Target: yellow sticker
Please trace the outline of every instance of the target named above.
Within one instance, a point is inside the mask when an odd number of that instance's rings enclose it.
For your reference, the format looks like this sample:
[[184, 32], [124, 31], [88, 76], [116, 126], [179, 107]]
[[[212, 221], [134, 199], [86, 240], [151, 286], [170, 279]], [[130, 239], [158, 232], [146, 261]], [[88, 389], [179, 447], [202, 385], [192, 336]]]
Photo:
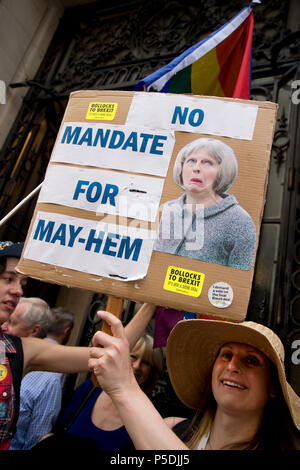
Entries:
[[6, 378], [7, 374], [7, 370], [6, 366], [2, 365], [0, 365], [0, 381], [4, 380]]
[[187, 295], [195, 297], [198, 297], [201, 293], [205, 277], [205, 274], [173, 266], [169, 266], [167, 272], [163, 288], [166, 290]]
[[88, 110], [85, 118], [87, 119], [100, 120], [113, 120], [115, 116], [117, 108], [118, 108], [118, 103], [93, 102], [89, 104]]

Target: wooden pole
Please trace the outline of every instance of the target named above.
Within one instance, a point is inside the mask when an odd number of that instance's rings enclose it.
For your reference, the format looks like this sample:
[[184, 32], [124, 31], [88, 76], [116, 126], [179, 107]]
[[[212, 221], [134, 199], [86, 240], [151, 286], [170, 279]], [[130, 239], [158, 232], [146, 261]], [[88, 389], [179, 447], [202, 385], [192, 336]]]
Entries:
[[[122, 311], [123, 309], [124, 299], [117, 298], [115, 297], [109, 296], [107, 301], [106, 310], [111, 313], [115, 315], [116, 317], [120, 319], [121, 317]], [[104, 321], [103, 322], [103, 323], [101, 331], [111, 335], [112, 334], [110, 326]], [[94, 386], [96, 387], [100, 387], [100, 386], [96, 378], [93, 372], [91, 378]]]
[[[106, 310], [111, 313], [115, 315], [116, 317], [120, 319], [122, 314], [124, 299], [117, 298], [115, 297], [109, 296], [107, 301]], [[111, 334], [111, 330], [109, 326], [108, 326], [106, 322], [103, 322], [102, 329], [105, 333], [110, 334]]]

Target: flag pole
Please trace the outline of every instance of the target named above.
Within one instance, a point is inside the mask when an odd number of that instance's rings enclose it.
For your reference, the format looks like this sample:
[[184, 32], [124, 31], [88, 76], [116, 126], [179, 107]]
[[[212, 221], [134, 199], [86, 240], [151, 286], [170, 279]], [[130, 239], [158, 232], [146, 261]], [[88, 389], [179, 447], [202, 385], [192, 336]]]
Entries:
[[30, 193], [5, 216], [0, 222], [0, 227], [4, 224], [29, 200], [40, 190], [43, 184], [43, 182], [38, 186]]

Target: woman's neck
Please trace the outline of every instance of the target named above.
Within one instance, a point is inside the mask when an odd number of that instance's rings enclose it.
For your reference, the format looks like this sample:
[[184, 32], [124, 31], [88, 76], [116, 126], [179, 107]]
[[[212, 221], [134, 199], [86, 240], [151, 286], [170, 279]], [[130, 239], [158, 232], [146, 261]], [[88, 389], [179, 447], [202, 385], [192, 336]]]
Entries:
[[197, 194], [190, 192], [186, 192], [186, 194], [185, 203], [191, 205], [194, 212], [197, 208], [196, 205], [202, 205], [206, 207], [213, 205], [219, 202], [222, 198], [217, 194], [213, 193], [209, 193]]
[[99, 428], [103, 430], [110, 431], [120, 428], [123, 424], [120, 416], [118, 411], [113, 403], [111, 399], [106, 393], [107, 392], [102, 391], [96, 401], [91, 414], [91, 419], [94, 425]]
[[232, 447], [234, 445], [251, 441], [258, 431], [260, 426], [262, 417], [256, 413], [250, 414], [238, 414], [238, 415], [226, 413], [218, 409], [217, 410], [211, 429], [209, 438], [206, 446], [206, 450], [218, 450]]

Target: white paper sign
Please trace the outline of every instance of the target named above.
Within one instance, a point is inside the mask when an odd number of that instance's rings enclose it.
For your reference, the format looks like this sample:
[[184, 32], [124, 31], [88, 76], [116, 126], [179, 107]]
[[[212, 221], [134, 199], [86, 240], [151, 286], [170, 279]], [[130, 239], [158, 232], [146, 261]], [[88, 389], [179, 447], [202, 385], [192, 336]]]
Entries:
[[58, 136], [51, 159], [52, 162], [58, 162], [113, 169], [159, 176], [166, 176], [175, 141], [174, 132], [170, 130], [160, 130], [155, 125], [153, 129], [142, 127], [137, 124], [132, 127], [128, 126], [121, 126], [96, 123], [72, 122], [66, 122], [62, 127]]
[[216, 135], [238, 139], [248, 140], [252, 140], [258, 109], [258, 105], [236, 102], [232, 102], [215, 99], [190, 97], [172, 94], [150, 93], [138, 92], [134, 94], [127, 118], [127, 124], [131, 126], [140, 125], [152, 128], [171, 129], [178, 131]]
[[129, 281], [141, 279], [146, 275], [152, 252], [155, 236], [155, 232], [151, 231], [94, 221], [58, 214], [38, 211], [24, 254], [24, 258], [75, 270], [122, 281]]
[[154, 222], [156, 218], [163, 187], [164, 183], [164, 179], [95, 169], [80, 168], [63, 165], [49, 165], [43, 185], [39, 196], [38, 203], [50, 203], [92, 211], [97, 214], [106, 214], [119, 215], [125, 217]]

